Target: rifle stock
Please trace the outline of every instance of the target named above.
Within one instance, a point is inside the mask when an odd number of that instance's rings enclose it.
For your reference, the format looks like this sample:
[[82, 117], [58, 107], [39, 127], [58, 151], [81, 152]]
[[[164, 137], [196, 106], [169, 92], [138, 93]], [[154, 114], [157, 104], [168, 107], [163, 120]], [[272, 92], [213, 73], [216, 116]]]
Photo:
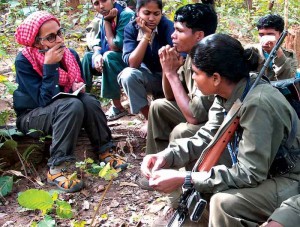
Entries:
[[202, 162], [200, 163], [198, 167], [198, 171], [208, 171], [214, 166], [215, 166], [226, 147], [229, 141], [230, 141], [234, 134], [239, 124], [239, 119], [237, 116], [228, 127], [226, 131], [220, 136], [215, 144], [208, 151], [205, 155]]

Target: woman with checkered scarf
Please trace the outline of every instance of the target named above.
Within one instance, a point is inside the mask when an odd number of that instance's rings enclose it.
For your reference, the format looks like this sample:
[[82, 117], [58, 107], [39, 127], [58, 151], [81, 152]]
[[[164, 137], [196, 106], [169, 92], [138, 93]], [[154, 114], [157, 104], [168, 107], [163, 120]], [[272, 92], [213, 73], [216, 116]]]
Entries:
[[83, 88], [77, 97], [69, 96], [63, 96], [55, 99], [51, 98], [60, 92], [72, 93], [84, 85], [84, 81], [82, 78], [82, 68], [78, 54], [73, 50], [65, 47], [62, 29], [57, 18], [45, 11], [32, 12], [18, 27], [15, 34], [16, 41], [25, 47], [21, 51], [17, 56], [15, 61], [16, 73], [16, 79], [18, 84], [18, 88], [14, 93], [14, 108], [17, 114], [17, 128], [25, 134], [31, 129], [35, 129], [35, 132], [29, 135], [35, 137], [51, 135], [52, 139], [52, 143], [50, 147], [50, 157], [48, 161], [49, 170], [47, 174], [47, 179], [49, 183], [57, 186], [64, 191], [71, 192], [79, 191], [83, 186], [83, 180], [70, 178], [67, 172], [67, 167], [75, 161], [74, 151], [80, 130], [84, 128], [96, 153], [97, 151], [102, 162], [110, 162], [113, 167], [117, 169], [124, 169], [127, 165], [124, 160], [112, 153], [115, 147], [112, 141], [111, 132], [107, 125], [106, 117], [101, 109], [101, 105], [95, 97], [85, 93]]

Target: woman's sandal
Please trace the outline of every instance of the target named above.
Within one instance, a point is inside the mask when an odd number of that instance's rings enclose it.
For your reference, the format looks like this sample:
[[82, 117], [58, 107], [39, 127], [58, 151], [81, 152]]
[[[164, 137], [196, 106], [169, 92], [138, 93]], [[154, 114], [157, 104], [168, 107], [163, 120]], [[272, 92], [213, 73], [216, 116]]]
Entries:
[[128, 165], [122, 157], [116, 154], [114, 154], [110, 152], [105, 152], [104, 154], [100, 154], [99, 156], [100, 162], [110, 163], [110, 166], [115, 169], [118, 170], [122, 171], [126, 169]]
[[128, 114], [128, 111], [126, 110], [122, 110], [122, 111], [115, 107], [116, 106], [111, 106], [107, 112], [105, 114], [107, 118], [108, 121], [116, 120]]
[[[64, 172], [60, 172], [56, 174], [51, 174], [50, 171], [48, 171], [47, 176], [47, 180], [49, 184], [54, 185], [55, 185], [62, 190], [69, 193], [76, 192], [82, 189], [83, 187], [83, 181], [76, 179], [70, 179], [70, 176], [67, 176]], [[61, 177], [63, 179], [59, 180], [57, 179]]]

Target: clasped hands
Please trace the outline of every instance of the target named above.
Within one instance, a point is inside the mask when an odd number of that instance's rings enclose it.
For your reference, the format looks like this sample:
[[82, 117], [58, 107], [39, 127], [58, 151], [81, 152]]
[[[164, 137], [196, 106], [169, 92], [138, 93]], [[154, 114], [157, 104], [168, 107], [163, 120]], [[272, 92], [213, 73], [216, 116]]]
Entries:
[[144, 176], [149, 180], [149, 186], [160, 192], [169, 193], [176, 190], [177, 189], [183, 185], [185, 176], [186, 176], [186, 173], [181, 171], [170, 169], [162, 169], [166, 164], [166, 159], [165, 161], [164, 157], [158, 154], [154, 154], [152, 155], [148, 155], [144, 157], [141, 167], [141, 171]]
[[177, 70], [184, 64], [184, 60], [182, 56], [176, 51], [175, 47], [171, 47], [170, 45], [166, 45], [159, 49], [158, 53], [160, 58], [160, 62], [164, 73], [168, 78], [173, 75], [177, 75]]

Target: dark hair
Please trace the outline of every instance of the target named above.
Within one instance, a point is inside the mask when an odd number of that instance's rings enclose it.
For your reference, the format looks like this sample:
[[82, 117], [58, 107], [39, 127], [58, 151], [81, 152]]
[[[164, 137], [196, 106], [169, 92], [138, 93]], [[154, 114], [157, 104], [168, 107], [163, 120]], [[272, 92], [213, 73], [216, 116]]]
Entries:
[[162, 0], [137, 0], [136, 3], [136, 11], [139, 11], [141, 7], [142, 7], [151, 2], [153, 2], [157, 3], [158, 6], [161, 11], [163, 9], [163, 5]]
[[[241, 80], [242, 78], [249, 77], [249, 72], [254, 69], [255, 63], [251, 62], [253, 59], [250, 53], [254, 54], [255, 51], [245, 51], [240, 42], [226, 34], [214, 34], [206, 37], [196, 44], [193, 48], [191, 52], [192, 63], [200, 70], [205, 72], [208, 76], [212, 76], [214, 73], [218, 73], [222, 76], [235, 83]], [[257, 68], [257, 62], [256, 65]]]
[[200, 3], [197, 3], [193, 4], [188, 4], [180, 8], [175, 12], [174, 21], [177, 22], [184, 22], [186, 23], [186, 27], [190, 28], [194, 32], [199, 31], [203, 31], [206, 37], [207, 36], [214, 33], [215, 33], [217, 26], [218, 18], [217, 20], [217, 15], [215, 11], [211, 5], [204, 4]]
[[268, 14], [267, 16], [261, 17], [257, 23], [257, 29], [274, 29], [275, 31], [279, 31], [281, 33], [284, 29], [284, 22], [283, 18], [279, 15], [278, 14], [274, 15], [275, 14]]

